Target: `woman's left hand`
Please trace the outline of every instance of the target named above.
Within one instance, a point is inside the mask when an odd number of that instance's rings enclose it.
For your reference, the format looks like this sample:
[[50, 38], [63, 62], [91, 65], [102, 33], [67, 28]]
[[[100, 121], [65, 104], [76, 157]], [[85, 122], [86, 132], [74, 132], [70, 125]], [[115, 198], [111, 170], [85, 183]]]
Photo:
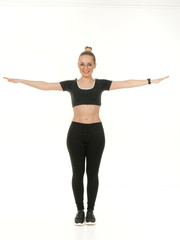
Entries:
[[163, 78], [153, 79], [152, 78], [151, 83], [158, 83], [165, 79], [169, 77], [169, 75]]

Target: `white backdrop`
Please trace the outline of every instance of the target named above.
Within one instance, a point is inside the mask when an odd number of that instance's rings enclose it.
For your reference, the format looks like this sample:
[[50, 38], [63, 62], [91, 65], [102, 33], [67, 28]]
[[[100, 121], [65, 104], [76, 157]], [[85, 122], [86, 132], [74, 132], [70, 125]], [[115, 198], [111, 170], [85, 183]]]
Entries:
[[[103, 92], [100, 116], [105, 130], [106, 144], [101, 163], [99, 175], [99, 187], [96, 205], [106, 204], [106, 201], [115, 203], [118, 198], [120, 186], [172, 186], [178, 189], [180, 182], [180, 154], [179, 150], [180, 134], [180, 111], [179, 106], [180, 98], [179, 93], [180, 81], [179, 64], [180, 44], [180, 8], [143, 8], [118, 8], [43, 6], [0, 6], [0, 29], [1, 33], [0, 42], [0, 196], [1, 219], [42, 218], [54, 219], [59, 217], [60, 210], [64, 208], [76, 209], [72, 191], [71, 182], [72, 171], [69, 156], [66, 145], [67, 132], [73, 116], [73, 111], [69, 92], [51, 91], [43, 91], [21, 84], [10, 83], [2, 77], [18, 78], [37, 81], [59, 82], [65, 80], [79, 78], [80, 74], [77, 65], [79, 54], [83, 51], [85, 46], [91, 46], [97, 59], [97, 67], [93, 74], [93, 78], [103, 78], [115, 81], [133, 79], [139, 80], [159, 78], [169, 75], [169, 78], [160, 83], [133, 88], [113, 90]], [[86, 174], [85, 176], [85, 203], [86, 207]]]

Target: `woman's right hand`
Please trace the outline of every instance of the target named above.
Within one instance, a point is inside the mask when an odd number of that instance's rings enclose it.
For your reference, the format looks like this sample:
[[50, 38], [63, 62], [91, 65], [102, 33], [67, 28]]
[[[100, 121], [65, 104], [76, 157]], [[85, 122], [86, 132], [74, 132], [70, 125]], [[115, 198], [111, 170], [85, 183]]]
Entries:
[[8, 82], [19, 83], [20, 81], [20, 79], [16, 79], [12, 78], [2, 77], [8, 80]]

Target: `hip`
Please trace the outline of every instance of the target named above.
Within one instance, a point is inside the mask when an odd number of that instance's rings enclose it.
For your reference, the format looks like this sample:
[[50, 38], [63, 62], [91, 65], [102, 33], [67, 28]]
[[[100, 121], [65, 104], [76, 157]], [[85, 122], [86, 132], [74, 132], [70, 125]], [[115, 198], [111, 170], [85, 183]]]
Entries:
[[99, 133], [103, 133], [104, 135], [104, 129], [103, 125], [101, 121], [97, 122], [89, 123], [84, 123], [80, 122], [72, 121], [69, 128], [68, 132], [72, 132], [82, 135], [95, 135]]

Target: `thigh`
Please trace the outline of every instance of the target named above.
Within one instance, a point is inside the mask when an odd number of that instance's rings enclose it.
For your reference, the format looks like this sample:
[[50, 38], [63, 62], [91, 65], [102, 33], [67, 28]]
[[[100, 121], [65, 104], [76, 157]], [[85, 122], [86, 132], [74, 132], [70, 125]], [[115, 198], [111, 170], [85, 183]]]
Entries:
[[88, 142], [86, 147], [87, 165], [87, 173], [93, 175], [97, 175], [103, 152], [105, 145], [105, 136], [104, 131], [102, 131], [92, 137], [90, 141]]
[[74, 132], [70, 130], [68, 133], [67, 137], [67, 141], [66, 141], [71, 161], [73, 172], [77, 174], [81, 175], [84, 173], [85, 163], [85, 145], [83, 141], [81, 136]]

